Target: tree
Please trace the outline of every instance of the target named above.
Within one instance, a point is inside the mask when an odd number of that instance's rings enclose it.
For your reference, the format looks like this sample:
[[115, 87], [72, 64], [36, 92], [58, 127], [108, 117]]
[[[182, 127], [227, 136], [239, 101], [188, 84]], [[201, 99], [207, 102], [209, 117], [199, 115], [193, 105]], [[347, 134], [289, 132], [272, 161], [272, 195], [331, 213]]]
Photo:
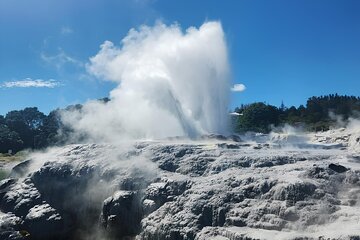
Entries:
[[[360, 97], [334, 94], [330, 94], [324, 96], [312, 97], [307, 100], [306, 106], [301, 105], [297, 108], [293, 106], [287, 108], [282, 104], [279, 109], [273, 106], [267, 105], [263, 103], [258, 103], [247, 105], [241, 105], [241, 107], [235, 109], [236, 112], [243, 113], [244, 116], [238, 118], [237, 130], [240, 131], [248, 131], [247, 130], [267, 132], [268, 130], [268, 124], [291, 124], [302, 125], [312, 131], [319, 131], [328, 130], [331, 126], [335, 126], [337, 124], [336, 120], [333, 116], [339, 116], [346, 121], [350, 117], [360, 117]], [[268, 122], [260, 120], [259, 119], [269, 118]], [[276, 119], [276, 108], [278, 111], [278, 119]], [[333, 112], [332, 116], [329, 115]], [[251, 109], [251, 115], [249, 112]]]
[[283, 112], [286, 110], [286, 106], [285, 106], [283, 101], [282, 100], [279, 110]]
[[17, 132], [24, 144], [24, 148], [35, 148], [35, 136], [39, 134], [40, 129], [46, 116], [35, 107], [32, 108], [25, 108], [24, 110], [16, 111], [11, 111], [6, 114], [5, 121], [6, 124], [11, 131]]
[[242, 113], [243, 115], [238, 117], [238, 123], [235, 129], [239, 132], [252, 131], [265, 133], [270, 131], [271, 125], [279, 125], [279, 110], [275, 106], [267, 105], [261, 102], [257, 102], [259, 103], [254, 103], [247, 106], [243, 109]]
[[7, 153], [9, 149], [10, 150], [13, 150], [11, 151], [16, 152], [22, 149], [23, 147], [23, 142], [20, 138], [20, 137], [15, 131], [11, 131], [5, 124], [0, 124], [0, 152], [3, 153]]
[[3, 115], [0, 115], [0, 124], [5, 124], [5, 119]]
[[61, 110], [57, 109], [58, 110], [51, 111], [47, 117], [43, 120], [43, 124], [40, 128], [40, 130], [39, 134], [35, 136], [35, 148], [42, 148], [54, 145], [61, 144], [65, 143], [67, 140], [67, 132], [61, 120]]

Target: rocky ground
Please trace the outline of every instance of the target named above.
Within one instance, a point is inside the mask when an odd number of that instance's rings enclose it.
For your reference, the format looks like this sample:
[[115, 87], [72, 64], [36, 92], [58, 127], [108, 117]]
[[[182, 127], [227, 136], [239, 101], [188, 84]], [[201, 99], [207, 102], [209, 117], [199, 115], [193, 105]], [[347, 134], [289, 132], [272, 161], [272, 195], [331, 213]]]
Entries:
[[0, 239], [97, 239], [195, 239], [199, 240], [214, 239], [360, 239], [360, 134], [349, 132], [344, 129], [320, 134], [294, 134], [251, 135], [240, 137], [225, 138], [221, 136], [209, 136], [198, 141], [187, 141], [179, 139], [125, 143], [114, 145], [82, 144], [50, 149], [46, 152], [34, 154], [27, 160], [13, 168], [10, 178], [0, 181]]

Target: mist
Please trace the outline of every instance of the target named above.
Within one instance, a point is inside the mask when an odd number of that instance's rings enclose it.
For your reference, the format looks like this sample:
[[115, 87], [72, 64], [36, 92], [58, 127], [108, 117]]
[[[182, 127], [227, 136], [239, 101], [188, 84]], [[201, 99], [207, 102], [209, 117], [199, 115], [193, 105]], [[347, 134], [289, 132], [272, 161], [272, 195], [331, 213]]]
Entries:
[[216, 21], [205, 23], [198, 28], [190, 27], [184, 33], [178, 24], [168, 25], [159, 22], [153, 26], [142, 26], [138, 29], [131, 29], [118, 46], [109, 41], [105, 41], [100, 47], [100, 51], [94, 56], [90, 58], [87, 68], [88, 73], [106, 81], [111, 81], [117, 83], [117, 87], [110, 92], [110, 102], [104, 103], [97, 101], [88, 101], [81, 110], [74, 110], [63, 114], [62, 118], [65, 124], [73, 128], [76, 133], [85, 135], [94, 141], [109, 142], [114, 142], [124, 139], [155, 139], [176, 136], [182, 136], [193, 138], [206, 133], [227, 133], [228, 120], [227, 116], [230, 88], [230, 71], [227, 46], [221, 23]]

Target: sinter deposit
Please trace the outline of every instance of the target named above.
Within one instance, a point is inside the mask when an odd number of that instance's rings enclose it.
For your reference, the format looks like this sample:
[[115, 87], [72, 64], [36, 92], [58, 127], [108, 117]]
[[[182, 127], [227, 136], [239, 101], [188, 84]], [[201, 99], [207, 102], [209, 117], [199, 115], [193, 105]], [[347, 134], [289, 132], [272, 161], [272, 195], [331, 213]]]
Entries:
[[174, 139], [163, 141], [140, 141], [116, 145], [83, 144], [50, 149], [47, 153], [39, 153], [14, 168], [9, 179], [1, 181], [0, 188], [1, 213], [0, 218], [0, 239], [123, 239], [127, 237], [139, 239], [225, 239], [360, 239], [360, 163], [359, 144], [360, 134], [339, 129], [323, 133], [303, 135], [298, 138], [281, 135], [257, 135], [242, 137], [242, 141], [237, 137], [226, 138], [218, 135], [207, 136], [197, 141]]

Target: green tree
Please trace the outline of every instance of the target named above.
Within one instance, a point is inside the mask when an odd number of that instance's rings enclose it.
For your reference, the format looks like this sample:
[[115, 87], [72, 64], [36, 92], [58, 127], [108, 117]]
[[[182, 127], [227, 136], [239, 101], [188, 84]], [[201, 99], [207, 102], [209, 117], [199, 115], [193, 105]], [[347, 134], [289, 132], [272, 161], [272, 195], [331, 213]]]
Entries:
[[13, 131], [12, 131], [4, 124], [0, 124], [0, 152], [3, 153], [7, 153], [8, 151], [9, 150], [13, 150], [11, 151], [16, 152], [22, 149], [23, 147], [23, 142], [20, 138], [19, 134], [17, 132]]
[[42, 148], [54, 145], [63, 144], [67, 141], [68, 137], [67, 130], [64, 126], [61, 120], [61, 111], [63, 110], [56, 109], [58, 110], [51, 111], [48, 116], [46, 116], [41, 127], [40, 126], [40, 131], [38, 135], [35, 136], [35, 148]]
[[6, 124], [11, 131], [17, 132], [24, 144], [24, 148], [35, 148], [35, 136], [40, 133], [40, 129], [46, 116], [35, 107], [32, 108], [25, 108], [24, 110], [16, 111], [11, 111], [6, 114], [5, 121]]
[[265, 133], [270, 131], [271, 125], [278, 125], [280, 121], [279, 120], [279, 110], [275, 106], [267, 105], [261, 102], [257, 102], [249, 105], [243, 108], [242, 115], [238, 117], [238, 123], [235, 129], [239, 132], [243, 132], [250, 131], [261, 132]]
[[[279, 115], [279, 124], [301, 125], [312, 131], [320, 131], [327, 130], [332, 126], [337, 124], [336, 119], [332, 115], [338, 116], [345, 120], [349, 119], [349, 117], [360, 117], [360, 97], [334, 94], [330, 94], [324, 96], [312, 97], [307, 100], [306, 106], [301, 105], [297, 108], [293, 106], [287, 108], [282, 104], [278, 111]], [[241, 107], [234, 110], [245, 115], [238, 118], [237, 131], [245, 131], [249, 130], [266, 132], [268, 124], [272, 124], [277, 125], [276, 112], [276, 107], [258, 103], [247, 105], [241, 105]], [[266, 118], [265, 116], [270, 117], [268, 121], [262, 121], [258, 119]], [[247, 112], [251, 110], [251, 114]]]

